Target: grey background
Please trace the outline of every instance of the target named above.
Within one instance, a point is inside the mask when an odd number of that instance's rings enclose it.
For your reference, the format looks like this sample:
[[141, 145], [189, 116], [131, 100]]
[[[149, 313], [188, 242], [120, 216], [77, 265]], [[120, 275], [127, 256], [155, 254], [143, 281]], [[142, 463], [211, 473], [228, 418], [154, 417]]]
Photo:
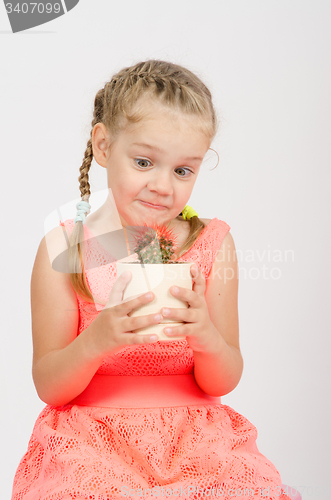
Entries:
[[13, 33], [19, 32], [48, 22], [64, 14], [65, 11], [61, 2], [55, 0], [49, 1], [27, 2], [14, 0], [14, 2], [8, 2], [4, 0], [4, 5], [7, 6], [7, 10], [8, 16]]
[[[330, 64], [331, 41], [330, 26], [331, 4], [327, 1], [287, 0], [168, 1], [164, 3], [144, 0], [139, 2], [81, 2], [69, 13], [37, 29], [12, 35], [4, 7], [0, 4], [1, 84], [1, 198], [2, 212], [1, 277], [1, 439], [1, 498], [10, 498], [12, 481], [17, 466], [26, 449], [35, 420], [44, 406], [35, 392], [31, 375], [32, 348], [30, 314], [30, 276], [37, 248], [44, 233], [44, 221], [52, 211], [79, 196], [77, 176], [90, 130], [94, 94], [114, 73], [125, 66], [150, 58], [170, 60], [185, 65], [199, 75], [211, 89], [223, 125], [213, 145], [220, 155], [220, 164], [214, 171], [202, 170], [190, 203], [202, 217], [218, 217], [229, 224], [237, 248], [240, 272], [239, 298], [241, 346], [245, 362], [244, 374], [239, 386], [222, 401], [244, 415], [259, 428], [258, 448], [277, 466], [285, 483], [301, 488], [305, 500], [329, 499], [330, 401], [330, 314], [330, 148], [331, 75]], [[105, 188], [105, 172], [94, 163], [91, 185], [94, 191]]]

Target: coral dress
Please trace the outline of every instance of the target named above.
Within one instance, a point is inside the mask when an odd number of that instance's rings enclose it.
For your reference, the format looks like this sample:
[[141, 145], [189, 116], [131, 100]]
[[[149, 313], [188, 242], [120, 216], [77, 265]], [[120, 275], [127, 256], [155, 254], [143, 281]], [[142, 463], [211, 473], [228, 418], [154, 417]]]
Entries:
[[[193, 373], [194, 363], [193, 352], [186, 340], [175, 340], [126, 347], [104, 359], [95, 376], [99, 380], [113, 380], [114, 396], [103, 399], [103, 393], [94, 396], [93, 382], [86, 392], [87, 396], [59, 407], [47, 405], [37, 418], [27, 450], [20, 463], [14, 479], [12, 500], [112, 500], [163, 497], [196, 499], [209, 496], [229, 500], [239, 496], [247, 499], [261, 497], [277, 500], [290, 499], [281, 488], [281, 478], [274, 465], [260, 453], [256, 445], [257, 430], [246, 418], [221, 403], [220, 398], [211, 397], [202, 392], [194, 381]], [[104, 250], [89, 234], [88, 228], [84, 226], [86, 238], [85, 247], [86, 262], [97, 262], [98, 266], [87, 266], [86, 278], [93, 294], [106, 302], [116, 277], [116, 264], [109, 262]], [[231, 227], [215, 217], [201, 233], [193, 246], [179, 260], [197, 263], [206, 279], [209, 275], [217, 252], [224, 237]], [[80, 318], [77, 335], [88, 327], [100, 310], [93, 304], [85, 302], [77, 295]], [[62, 224], [70, 234], [74, 220], [66, 220]], [[137, 380], [142, 382], [143, 391], [137, 392]]]

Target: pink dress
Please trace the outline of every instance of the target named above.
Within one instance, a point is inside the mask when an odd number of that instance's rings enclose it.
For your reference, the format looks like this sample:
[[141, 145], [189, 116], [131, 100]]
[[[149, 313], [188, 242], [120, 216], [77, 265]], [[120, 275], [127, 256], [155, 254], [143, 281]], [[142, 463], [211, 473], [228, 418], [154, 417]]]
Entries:
[[[125, 347], [116, 353], [104, 359], [95, 376], [107, 381], [102, 375], [113, 376], [116, 381], [135, 380], [157, 381], [153, 387], [158, 387], [158, 381], [183, 380], [187, 382], [187, 394], [172, 405], [163, 394], [162, 383], [160, 392], [155, 391], [156, 405], [148, 403], [149, 391], [141, 394], [141, 403], [139, 408], [140, 397], [128, 396], [119, 390], [119, 400], [127, 404], [115, 405], [68, 404], [58, 407], [47, 405], [37, 418], [27, 450], [20, 463], [14, 479], [12, 500], [112, 500], [163, 497], [196, 499], [209, 496], [228, 500], [239, 497], [290, 500], [281, 488], [281, 477], [274, 466], [256, 447], [257, 430], [247, 419], [215, 398], [205, 396], [195, 383], [193, 377], [194, 360], [193, 352], [185, 339]], [[99, 263], [86, 270], [86, 277], [93, 294], [106, 302], [116, 277], [116, 265], [110, 262], [103, 248], [90, 238], [88, 228], [84, 226], [86, 238], [85, 249], [86, 262]], [[222, 241], [230, 228], [225, 222], [214, 218], [202, 232], [192, 247], [180, 260], [197, 263], [206, 279]], [[94, 305], [86, 302], [77, 295], [80, 319], [77, 335], [88, 327], [99, 312]], [[62, 223], [69, 233], [73, 226], [73, 220]]]

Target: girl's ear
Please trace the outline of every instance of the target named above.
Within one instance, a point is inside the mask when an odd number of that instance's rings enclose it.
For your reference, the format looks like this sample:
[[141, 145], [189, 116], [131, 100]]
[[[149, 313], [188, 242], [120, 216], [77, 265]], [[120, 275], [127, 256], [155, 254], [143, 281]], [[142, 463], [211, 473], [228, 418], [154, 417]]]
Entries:
[[97, 163], [101, 166], [107, 169], [107, 155], [109, 143], [109, 134], [104, 124], [102, 123], [97, 123], [94, 127], [92, 133], [92, 141], [93, 155]]

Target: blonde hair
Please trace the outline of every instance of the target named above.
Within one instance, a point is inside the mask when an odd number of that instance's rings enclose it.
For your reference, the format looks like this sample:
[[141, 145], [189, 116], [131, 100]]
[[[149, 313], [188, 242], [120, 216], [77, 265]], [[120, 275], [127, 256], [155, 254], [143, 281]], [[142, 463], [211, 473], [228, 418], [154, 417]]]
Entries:
[[[144, 106], [138, 106], [141, 102], [140, 98], [148, 92], [161, 103], [177, 111], [201, 117], [201, 130], [212, 140], [217, 131], [218, 125], [216, 114], [213, 106], [211, 93], [199, 78], [189, 70], [181, 66], [171, 63], [158, 60], [149, 60], [123, 69], [113, 76], [111, 80], [101, 89], [97, 92], [94, 103], [94, 110], [91, 134], [80, 170], [79, 182], [82, 200], [88, 202], [90, 197], [89, 170], [93, 159], [92, 134], [94, 126], [98, 123], [103, 123], [114, 139], [129, 124], [136, 123], [144, 118]], [[86, 281], [83, 254], [84, 229], [82, 221], [77, 221], [70, 236], [69, 259], [70, 277], [74, 290], [86, 300], [94, 302], [93, 297]], [[187, 240], [177, 252], [177, 256], [183, 255], [193, 244], [206, 224], [197, 217], [189, 218], [190, 230]]]

